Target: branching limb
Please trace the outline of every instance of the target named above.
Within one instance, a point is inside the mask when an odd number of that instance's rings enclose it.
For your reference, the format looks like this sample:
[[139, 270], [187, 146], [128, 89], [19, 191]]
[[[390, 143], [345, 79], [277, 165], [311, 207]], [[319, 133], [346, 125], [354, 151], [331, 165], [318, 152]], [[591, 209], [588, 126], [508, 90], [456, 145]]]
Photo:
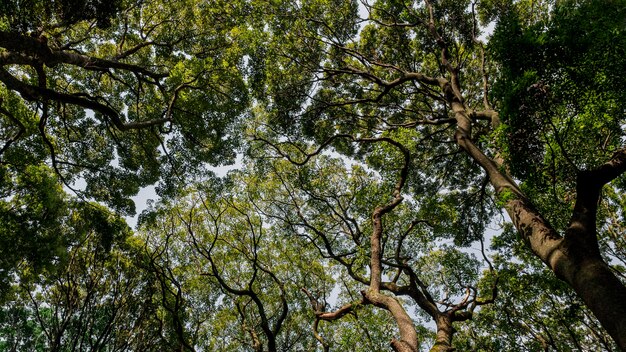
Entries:
[[579, 172], [577, 176], [576, 191], [576, 201], [568, 229], [566, 230], [565, 239], [569, 242], [580, 242], [582, 247], [593, 251], [594, 255], [599, 258], [600, 254], [596, 228], [597, 210], [603, 186], [612, 181], [626, 172], [626, 147], [616, 151], [608, 161], [594, 169]]
[[18, 130], [7, 140], [0, 150], [0, 158], [4, 152], [9, 148], [11, 144], [16, 142], [24, 133], [26, 131], [25, 127], [20, 120], [16, 118], [13, 114], [2, 106], [3, 99], [0, 96], [0, 113], [8, 117], [12, 122], [18, 126]]
[[10, 74], [9, 72], [0, 67], [0, 81], [4, 83], [7, 87], [20, 93], [25, 99], [33, 101], [46, 100], [51, 100], [63, 103], [77, 105], [100, 113], [106, 116], [118, 129], [123, 131], [135, 129], [140, 129], [152, 126], [157, 126], [169, 121], [169, 118], [163, 118], [125, 123], [121, 119], [117, 111], [105, 104], [96, 101], [91, 98], [85, 98], [83, 94], [70, 94], [62, 93], [46, 88], [34, 86], [24, 83]]
[[321, 344], [325, 352], [330, 351], [330, 344], [318, 333], [319, 321], [332, 321], [340, 319], [346, 315], [352, 313], [356, 307], [365, 303], [364, 299], [354, 303], [347, 304], [332, 312], [323, 312], [324, 305], [305, 288], [301, 288], [301, 291], [305, 293], [310, 301], [316, 317], [313, 326], [313, 332], [314, 336]]

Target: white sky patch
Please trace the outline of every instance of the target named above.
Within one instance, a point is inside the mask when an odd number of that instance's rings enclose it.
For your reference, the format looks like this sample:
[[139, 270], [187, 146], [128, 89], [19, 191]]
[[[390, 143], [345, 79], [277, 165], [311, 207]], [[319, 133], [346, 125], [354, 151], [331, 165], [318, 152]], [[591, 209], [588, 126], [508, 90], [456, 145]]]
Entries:
[[158, 195], [156, 193], [155, 186], [147, 186], [149, 187], [142, 188], [137, 195], [131, 198], [134, 202], [136, 207], [136, 215], [132, 217], [125, 217], [126, 221], [131, 228], [136, 228], [138, 217], [145, 209], [147, 209], [151, 201], [155, 201], [159, 199]]
[[482, 28], [481, 27], [482, 33], [478, 38], [481, 42], [486, 43], [488, 42], [488, 40], [493, 33], [496, 23], [495, 21], [491, 21], [486, 27]]

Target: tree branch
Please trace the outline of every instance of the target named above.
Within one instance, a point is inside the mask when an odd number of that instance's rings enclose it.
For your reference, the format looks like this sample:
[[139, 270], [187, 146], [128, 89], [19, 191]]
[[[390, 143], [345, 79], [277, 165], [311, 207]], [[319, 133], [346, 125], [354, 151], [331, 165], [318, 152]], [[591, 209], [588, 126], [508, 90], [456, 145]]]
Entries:
[[3, 99], [0, 96], [0, 113], [6, 116], [14, 123], [18, 126], [18, 130], [6, 141], [4, 145], [0, 150], [0, 158], [4, 152], [8, 149], [10, 145], [18, 140], [26, 130], [24, 125], [22, 124], [20, 120], [16, 118], [13, 114], [2, 106]]
[[4, 83], [9, 89], [19, 92], [25, 99], [33, 101], [44, 99], [80, 106], [100, 113], [108, 117], [113, 124], [121, 131], [136, 129], [140, 129], [152, 126], [160, 125], [171, 120], [167, 118], [164, 118], [126, 123], [122, 122], [118, 112], [109, 106], [84, 97], [81, 95], [61, 93], [47, 88], [39, 87], [27, 84], [12, 76], [9, 72], [0, 67], [0, 81]]

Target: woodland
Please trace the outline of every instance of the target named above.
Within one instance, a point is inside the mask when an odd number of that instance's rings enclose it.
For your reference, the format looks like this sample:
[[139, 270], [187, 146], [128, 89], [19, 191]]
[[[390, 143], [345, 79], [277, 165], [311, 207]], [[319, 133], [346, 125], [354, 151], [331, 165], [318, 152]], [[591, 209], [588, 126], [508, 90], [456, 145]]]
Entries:
[[[626, 0], [4, 0], [0, 2], [0, 351], [626, 351]], [[155, 188], [155, 199], [139, 215], [132, 198], [148, 186]], [[219, 176], [214, 169], [230, 165], [233, 170]]]

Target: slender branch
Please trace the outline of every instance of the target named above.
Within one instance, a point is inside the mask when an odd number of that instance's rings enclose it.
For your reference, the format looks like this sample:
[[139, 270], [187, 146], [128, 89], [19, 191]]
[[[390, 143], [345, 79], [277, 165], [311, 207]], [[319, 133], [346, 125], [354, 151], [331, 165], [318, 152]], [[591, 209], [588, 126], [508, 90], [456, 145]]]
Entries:
[[18, 140], [26, 130], [24, 125], [22, 124], [20, 120], [16, 118], [13, 114], [2, 106], [3, 99], [0, 96], [0, 113], [6, 116], [14, 123], [18, 126], [18, 130], [6, 141], [4, 145], [0, 150], [0, 157], [8, 149], [10, 145]]

